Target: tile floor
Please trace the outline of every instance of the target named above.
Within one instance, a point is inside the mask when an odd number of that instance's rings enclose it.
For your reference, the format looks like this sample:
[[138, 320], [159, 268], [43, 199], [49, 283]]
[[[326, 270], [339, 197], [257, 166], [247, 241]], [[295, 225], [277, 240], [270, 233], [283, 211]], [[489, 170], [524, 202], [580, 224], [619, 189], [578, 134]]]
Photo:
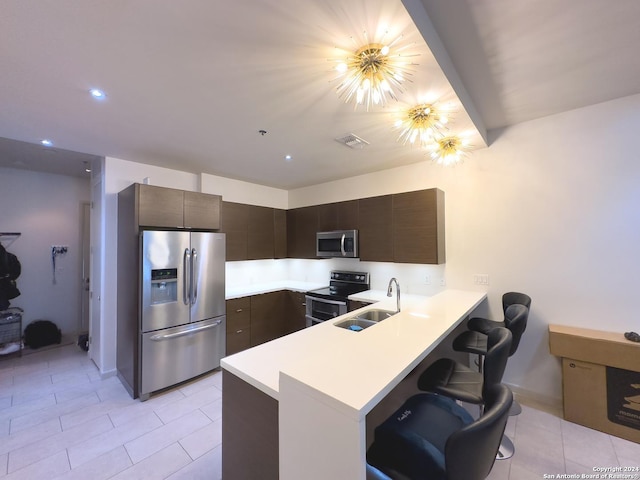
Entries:
[[[221, 479], [221, 374], [216, 372], [151, 398], [146, 402], [132, 400], [115, 376], [102, 381], [95, 366], [77, 346], [70, 345], [16, 358], [0, 359], [0, 479], [93, 479]], [[516, 454], [510, 459], [496, 462], [489, 480], [531, 480], [564, 474], [592, 474], [595, 467], [640, 467], [640, 445], [564, 421], [557, 415], [524, 404], [522, 414], [509, 420], [507, 432], [516, 445]]]
[[215, 480], [221, 478], [221, 375], [218, 371], [167, 392], [154, 396], [145, 403], [131, 398], [115, 376], [101, 381], [97, 368], [75, 344], [19, 357], [0, 359], [0, 480], [83, 479], [200, 479]]

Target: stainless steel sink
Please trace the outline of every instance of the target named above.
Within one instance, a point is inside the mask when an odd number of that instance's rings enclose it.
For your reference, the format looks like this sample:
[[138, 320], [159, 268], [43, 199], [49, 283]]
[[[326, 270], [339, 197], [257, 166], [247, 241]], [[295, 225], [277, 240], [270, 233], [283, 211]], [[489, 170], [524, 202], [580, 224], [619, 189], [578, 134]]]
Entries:
[[360, 331], [388, 318], [398, 312], [379, 309], [371, 309], [353, 316], [352, 317], [334, 324], [336, 326], [354, 331]]
[[379, 309], [372, 309], [361, 313], [356, 316], [356, 318], [365, 320], [369, 320], [374, 322], [378, 322], [384, 320], [397, 313], [398, 312]]
[[350, 318], [334, 324], [339, 327], [354, 331], [360, 331], [369, 327], [376, 324], [377, 322], [370, 320], [362, 319], [353, 317], [355, 318]]

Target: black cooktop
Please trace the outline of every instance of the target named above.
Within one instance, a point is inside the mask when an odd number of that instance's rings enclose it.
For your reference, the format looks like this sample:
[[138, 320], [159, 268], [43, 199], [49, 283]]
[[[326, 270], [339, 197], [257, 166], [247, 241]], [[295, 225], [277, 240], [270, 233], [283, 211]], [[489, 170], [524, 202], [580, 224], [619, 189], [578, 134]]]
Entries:
[[364, 291], [369, 290], [370, 286], [369, 281], [369, 274], [365, 272], [332, 271], [331, 274], [330, 286], [306, 292], [308, 295], [331, 300], [346, 301], [348, 296], [357, 293]]

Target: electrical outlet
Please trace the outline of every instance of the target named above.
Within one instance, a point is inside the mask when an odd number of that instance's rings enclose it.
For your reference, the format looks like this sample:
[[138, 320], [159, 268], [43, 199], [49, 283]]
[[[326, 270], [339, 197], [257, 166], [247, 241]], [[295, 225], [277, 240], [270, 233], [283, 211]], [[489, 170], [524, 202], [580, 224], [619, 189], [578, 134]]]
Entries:
[[474, 274], [473, 277], [474, 284], [479, 285], [484, 285], [488, 286], [489, 284], [489, 275], [487, 274]]
[[446, 281], [444, 277], [443, 276], [440, 280], [440, 286], [446, 286]]
[[425, 280], [425, 284], [427, 285], [431, 285], [431, 277], [430, 275], [426, 275]]

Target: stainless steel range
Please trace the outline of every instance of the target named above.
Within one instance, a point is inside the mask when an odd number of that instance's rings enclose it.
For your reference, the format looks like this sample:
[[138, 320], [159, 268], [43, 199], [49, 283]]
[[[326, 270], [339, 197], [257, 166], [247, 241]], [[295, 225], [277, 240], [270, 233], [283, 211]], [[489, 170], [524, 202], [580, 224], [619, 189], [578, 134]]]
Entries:
[[357, 293], [370, 289], [369, 277], [369, 273], [365, 272], [337, 271], [332, 271], [330, 278], [330, 286], [306, 292], [306, 321], [307, 327], [326, 321], [347, 313], [348, 296]]

